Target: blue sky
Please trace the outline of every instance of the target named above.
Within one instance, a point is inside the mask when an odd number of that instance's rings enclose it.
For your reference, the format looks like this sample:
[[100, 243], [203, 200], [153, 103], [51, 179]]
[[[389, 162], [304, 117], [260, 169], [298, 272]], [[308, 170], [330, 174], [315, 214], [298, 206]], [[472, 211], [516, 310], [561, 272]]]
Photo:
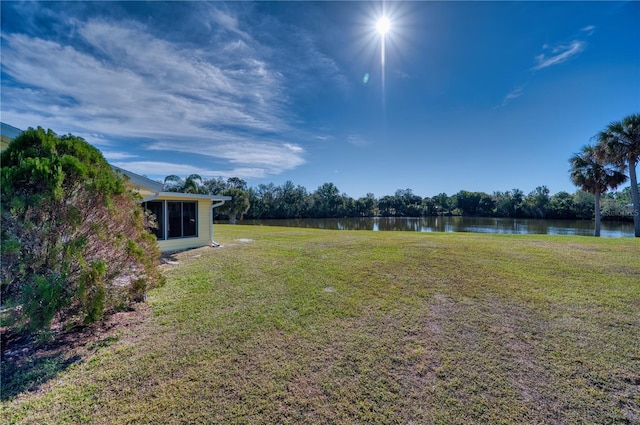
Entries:
[[[421, 197], [464, 190], [492, 192], [519, 188], [526, 193], [543, 184], [553, 192], [575, 190], [568, 177], [568, 158], [610, 122], [640, 111], [640, 2], [209, 2], [2, 2], [2, 62], [1, 121], [22, 129], [35, 125], [81, 136], [100, 149], [111, 163], [160, 181], [169, 174], [243, 178], [252, 186], [289, 180], [312, 191], [325, 182], [332, 182], [343, 192], [357, 198], [370, 191], [379, 197], [408, 187]], [[382, 36], [375, 31], [376, 20], [385, 13], [392, 28], [385, 36], [384, 68], [381, 63]]]

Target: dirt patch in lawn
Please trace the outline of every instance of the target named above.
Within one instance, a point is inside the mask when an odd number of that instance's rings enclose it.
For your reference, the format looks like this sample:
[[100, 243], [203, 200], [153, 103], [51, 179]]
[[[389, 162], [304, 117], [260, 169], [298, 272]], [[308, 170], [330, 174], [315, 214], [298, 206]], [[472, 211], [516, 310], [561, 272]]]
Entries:
[[42, 386], [72, 365], [83, 361], [88, 357], [102, 348], [110, 345], [124, 338], [129, 339], [137, 339], [141, 333], [137, 330], [145, 325], [149, 319], [149, 307], [145, 304], [141, 303], [134, 306], [131, 311], [119, 312], [110, 315], [100, 322], [87, 326], [77, 327], [67, 331], [55, 333], [48, 342], [39, 342], [34, 338], [10, 333], [4, 328], [1, 336], [2, 340], [2, 350], [1, 355], [2, 367], [1, 400], [8, 400], [26, 391], [38, 391]]

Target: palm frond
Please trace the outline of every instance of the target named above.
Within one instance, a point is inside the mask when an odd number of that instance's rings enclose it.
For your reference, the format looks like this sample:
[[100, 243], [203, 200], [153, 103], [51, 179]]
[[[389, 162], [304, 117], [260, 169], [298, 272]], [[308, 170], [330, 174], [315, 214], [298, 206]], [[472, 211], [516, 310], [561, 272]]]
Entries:
[[570, 176], [573, 183], [586, 191], [593, 193], [603, 193], [610, 189], [613, 189], [625, 182], [627, 177], [620, 171], [616, 165], [605, 161], [602, 157], [598, 147], [587, 145], [582, 148], [581, 152], [574, 154], [570, 159]]

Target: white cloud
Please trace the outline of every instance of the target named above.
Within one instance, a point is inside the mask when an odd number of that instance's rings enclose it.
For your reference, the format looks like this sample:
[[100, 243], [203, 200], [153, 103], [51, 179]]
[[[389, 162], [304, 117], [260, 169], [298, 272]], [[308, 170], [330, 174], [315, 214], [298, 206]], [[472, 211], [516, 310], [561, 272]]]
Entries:
[[404, 71], [399, 69], [394, 70], [394, 72], [397, 76], [403, 79], [409, 79], [410, 77], [410, 75]]
[[134, 158], [138, 157], [138, 155], [131, 154], [126, 152], [115, 152], [102, 150], [102, 155], [109, 161], [116, 161], [125, 159]]
[[212, 158], [225, 160], [232, 164], [238, 165], [244, 169], [263, 169], [262, 174], [278, 174], [284, 171], [291, 170], [305, 163], [304, 154], [304, 149], [300, 146], [288, 143], [268, 142], [257, 143], [249, 139], [236, 138], [230, 142], [217, 142], [213, 140], [198, 139], [190, 140], [188, 144], [178, 144], [172, 141], [162, 141], [151, 144], [148, 149], [160, 151], [175, 151], [187, 153], [195, 153]]
[[219, 146], [220, 150], [211, 154], [212, 156], [227, 159], [232, 163], [237, 164], [246, 164], [261, 165], [267, 168], [273, 173], [278, 173], [282, 171], [289, 170], [301, 165], [305, 162], [300, 150], [294, 151], [284, 144], [257, 144], [249, 142], [242, 144], [224, 144]]
[[580, 30], [590, 36], [591, 35], [594, 33], [596, 27], [592, 25], [588, 25]]
[[500, 108], [505, 106], [513, 100], [523, 95], [524, 91], [524, 86], [518, 86], [508, 93], [504, 98], [502, 102], [499, 106], [495, 107], [494, 109]]
[[233, 15], [226, 11], [223, 11], [219, 9], [212, 9], [211, 14], [212, 17], [215, 22], [227, 30], [231, 32], [241, 36], [244, 38], [251, 38], [248, 34], [240, 29], [240, 25], [236, 16]]
[[[37, 89], [14, 87], [3, 87], [4, 95], [15, 109], [39, 111], [42, 118], [52, 114], [58, 122], [85, 122], [91, 126], [90, 131], [125, 137], [180, 137], [194, 133], [207, 134], [205, 125], [219, 127], [231, 126], [251, 131], [283, 131], [289, 127], [283, 119], [282, 90], [278, 83], [258, 60], [248, 58], [242, 71], [225, 70], [207, 63], [197, 50], [187, 54], [179, 48], [132, 30], [101, 24], [88, 24], [83, 32], [91, 43], [114, 59], [110, 62], [105, 62], [71, 47], [19, 34], [4, 37], [3, 62], [9, 75], [25, 85], [37, 85]], [[127, 45], [122, 52], [119, 45]]]
[[[317, 48], [313, 40], [302, 29], [293, 29], [295, 35], [276, 47], [270, 46], [230, 8], [220, 5], [207, 5], [189, 19], [189, 25], [209, 38], [211, 42], [193, 41], [187, 37], [169, 37], [170, 31], [163, 31], [134, 20], [86, 19], [49, 11], [48, 18], [60, 32], [48, 38], [20, 33], [2, 33], [3, 72], [9, 77], [2, 81], [2, 112], [4, 121], [23, 128], [36, 125], [48, 127], [59, 133], [71, 132], [104, 149], [105, 157], [134, 172], [149, 174], [170, 170], [170, 174], [226, 175], [232, 172], [241, 177], [262, 177], [293, 169], [305, 163], [305, 148], [292, 140], [310, 140], [314, 137], [295, 128], [301, 122], [291, 108], [290, 90], [303, 90], [310, 72], [334, 81], [342, 78], [336, 63]], [[158, 162], [126, 160], [145, 158], [145, 150], [154, 151], [153, 159], [172, 157]], [[209, 170], [202, 163], [213, 158], [217, 167], [230, 170]], [[190, 154], [195, 166], [186, 165], [183, 153]], [[290, 61], [298, 53], [303, 53], [304, 60]], [[31, 10], [28, 17], [39, 12]]]
[[[576, 56], [585, 50], [587, 43], [583, 40], [574, 40], [567, 44], [563, 44], [551, 45], [545, 42], [542, 46], [542, 50], [550, 52], [540, 54], [535, 57], [537, 64], [531, 70], [536, 71], [556, 65], [560, 64]], [[494, 110], [505, 106], [515, 99], [523, 95], [526, 84], [513, 88], [505, 97], [499, 106], [494, 107]], [[595, 26], [590, 25], [580, 29], [582, 39], [594, 33]]]
[[199, 174], [202, 170], [196, 167], [190, 165], [173, 163], [158, 161], [132, 161], [124, 162], [113, 162], [112, 164], [116, 166], [138, 174], [161, 180], [169, 174], [184, 175]]
[[238, 177], [243, 179], [258, 178], [264, 178], [268, 175], [263, 168], [238, 167], [230, 170], [227, 170], [214, 172], [210, 175], [219, 176], [225, 178], [234, 177]]
[[226, 178], [233, 177], [237, 177], [245, 179], [250, 178], [263, 178], [267, 176], [264, 169], [259, 167], [252, 168], [250, 167], [239, 167], [227, 170], [211, 170], [193, 166], [188, 164], [181, 164], [159, 161], [131, 161], [127, 162], [121, 161], [119, 162], [113, 162], [113, 165], [158, 181], [162, 182], [168, 173], [183, 176], [187, 176], [193, 174], [197, 174], [204, 178], [210, 178], [221, 177]]
[[564, 62], [580, 53], [584, 50], [586, 43], [582, 41], [575, 40], [570, 43], [556, 46], [552, 48], [547, 45], [543, 47], [545, 50], [551, 48], [551, 55], [539, 54], [536, 58], [537, 65], [531, 69], [535, 71], [559, 64]]
[[[218, 42], [214, 50], [173, 43], [153, 36], [141, 24], [92, 20], [78, 23], [77, 33], [83, 38], [83, 47], [21, 34], [3, 34], [3, 70], [16, 84], [2, 84], [3, 120], [24, 128], [34, 125], [48, 126], [58, 132], [72, 132], [97, 145], [110, 147], [105, 157], [116, 161], [135, 157], [109, 140], [129, 140], [131, 148], [196, 153], [223, 160], [241, 166], [230, 171], [260, 177], [293, 169], [304, 163], [304, 148], [294, 143], [273, 140], [274, 135], [286, 140], [296, 130], [290, 124], [293, 120], [283, 76], [262, 58], [258, 43], [240, 29], [237, 19], [225, 11], [215, 14], [215, 21], [242, 38]], [[123, 166], [135, 172], [148, 172], [159, 164], [147, 162], [128, 162]], [[170, 163], [173, 168], [161, 168], [175, 174], [191, 172], [193, 167]], [[319, 61], [326, 61], [325, 57], [319, 56]]]
[[295, 153], [303, 153], [304, 151], [304, 150], [301, 146], [288, 143], [284, 143], [283, 146], [291, 151]]
[[370, 143], [359, 135], [350, 135], [348, 136], [347, 136], [346, 140], [348, 143], [358, 147], [364, 147], [369, 145]]
[[317, 135], [313, 137], [316, 139], [325, 142], [333, 139], [333, 136], [327, 135]]

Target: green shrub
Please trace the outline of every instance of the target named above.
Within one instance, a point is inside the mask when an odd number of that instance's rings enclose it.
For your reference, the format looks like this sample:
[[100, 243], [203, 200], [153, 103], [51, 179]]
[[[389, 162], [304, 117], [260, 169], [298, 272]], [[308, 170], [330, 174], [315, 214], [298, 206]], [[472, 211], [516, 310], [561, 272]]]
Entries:
[[65, 288], [64, 277], [59, 274], [53, 273], [46, 276], [38, 275], [33, 275], [31, 281], [23, 286], [22, 293], [23, 311], [30, 320], [29, 327], [34, 330], [39, 330], [48, 326], [56, 313], [65, 307], [65, 303], [68, 299], [64, 295]]
[[128, 190], [122, 177], [115, 173], [98, 150], [80, 138], [71, 135], [59, 136], [50, 130], [30, 128], [17, 137], [1, 155], [1, 244], [3, 256], [0, 272], [0, 293], [4, 304], [22, 305], [20, 311], [29, 330], [47, 330], [54, 318], [66, 326], [99, 320], [107, 312], [144, 298], [147, 290], [163, 283], [157, 266], [160, 255], [156, 240], [146, 229], [144, 216], [135, 194]]

